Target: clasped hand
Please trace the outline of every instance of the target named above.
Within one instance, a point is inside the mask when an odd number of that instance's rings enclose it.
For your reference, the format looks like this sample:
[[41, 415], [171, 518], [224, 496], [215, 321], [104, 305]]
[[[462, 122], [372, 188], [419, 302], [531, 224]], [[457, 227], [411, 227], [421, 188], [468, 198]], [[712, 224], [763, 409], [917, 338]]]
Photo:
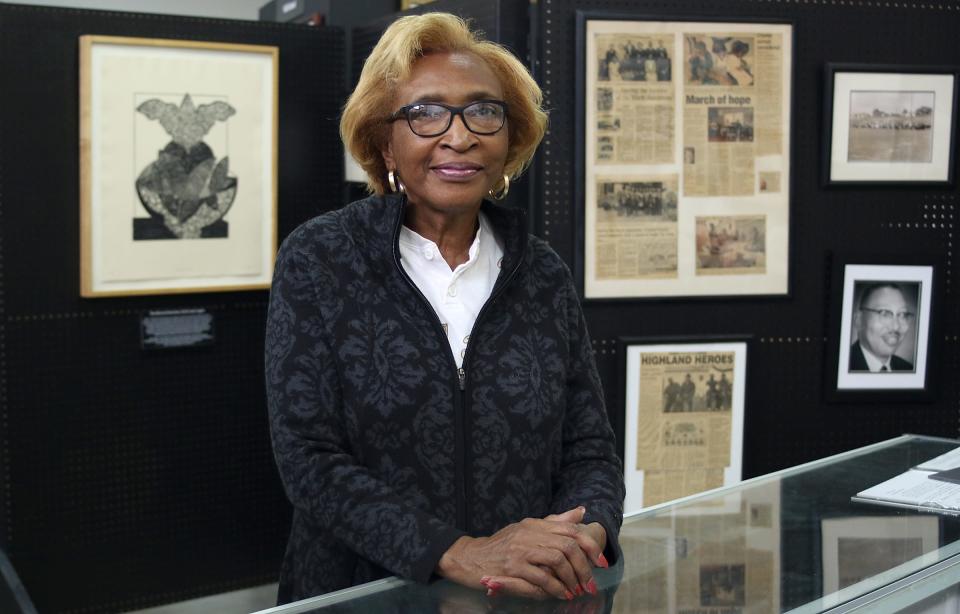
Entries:
[[540, 599], [551, 597], [570, 600], [586, 592], [595, 595], [597, 590], [593, 575], [593, 566], [608, 567], [603, 553], [606, 539], [605, 531], [600, 523], [582, 524], [585, 508], [579, 507], [560, 514], [550, 515], [542, 519], [528, 518], [508, 526], [488, 537], [460, 537], [440, 559], [437, 570], [440, 575], [464, 585], [479, 588], [486, 588], [488, 595], [507, 594]]

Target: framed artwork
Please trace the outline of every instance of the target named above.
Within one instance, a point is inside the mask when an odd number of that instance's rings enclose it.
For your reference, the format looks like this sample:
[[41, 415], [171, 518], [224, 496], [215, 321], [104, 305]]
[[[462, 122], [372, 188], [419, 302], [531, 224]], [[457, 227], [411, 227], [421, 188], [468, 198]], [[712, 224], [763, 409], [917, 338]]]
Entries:
[[85, 297], [268, 289], [276, 250], [277, 135], [278, 49], [274, 47], [188, 41], [92, 36], [80, 36], [81, 220], [81, 295]]
[[737, 482], [741, 480], [747, 357], [747, 337], [715, 337], [708, 339], [621, 339], [619, 344], [622, 363], [623, 451], [626, 494], [624, 513], [629, 514], [650, 506]]
[[[891, 580], [883, 578], [883, 573], [939, 549], [940, 533], [939, 518], [931, 515], [921, 516], [860, 516], [825, 519], [821, 520], [821, 528], [823, 571], [823, 592], [826, 596], [863, 581], [875, 583], [879, 586]], [[952, 603], [957, 603], [955, 594]], [[903, 574], [895, 574], [898, 579]]]
[[934, 299], [934, 265], [884, 264], [863, 264], [858, 261], [837, 264], [834, 277], [842, 281], [833, 300], [839, 309], [835, 310], [833, 328], [837, 332], [828, 348], [831, 357], [826, 363], [831, 372], [832, 384], [828, 389], [832, 396], [852, 400], [875, 400], [879, 396], [901, 400], [924, 400], [932, 397], [930, 356], [932, 311]]
[[576, 219], [584, 234], [576, 263], [586, 299], [751, 295], [784, 295], [788, 293], [789, 242], [790, 144], [793, 38], [792, 24], [763, 22], [671, 21], [641, 19], [636, 16], [582, 12], [578, 14], [577, 136]]
[[957, 97], [957, 69], [851, 64], [827, 64], [826, 69], [824, 124], [826, 130], [823, 174], [827, 185], [900, 184], [915, 184], [927, 187], [951, 187], [954, 182], [954, 170]]

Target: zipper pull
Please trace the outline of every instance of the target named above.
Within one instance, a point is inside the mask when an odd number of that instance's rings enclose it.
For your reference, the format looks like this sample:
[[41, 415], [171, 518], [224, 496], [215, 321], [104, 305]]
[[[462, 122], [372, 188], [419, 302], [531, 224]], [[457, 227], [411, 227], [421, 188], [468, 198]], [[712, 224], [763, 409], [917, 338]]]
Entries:
[[466, 374], [464, 368], [460, 367], [458, 370], [459, 384], [461, 391], [465, 391], [465, 378]]

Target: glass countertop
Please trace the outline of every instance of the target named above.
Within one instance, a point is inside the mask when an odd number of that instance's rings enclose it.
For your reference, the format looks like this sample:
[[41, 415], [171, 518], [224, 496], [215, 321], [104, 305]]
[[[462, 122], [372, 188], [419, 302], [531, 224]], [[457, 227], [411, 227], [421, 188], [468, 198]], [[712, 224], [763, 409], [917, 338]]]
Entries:
[[565, 602], [538, 602], [509, 598], [488, 599], [484, 593], [441, 580], [426, 585], [390, 578], [267, 610], [260, 614], [408, 612], [516, 612], [734, 614], [837, 612], [879, 612], [926, 611], [913, 606], [924, 601], [954, 599], [953, 611], [960, 610], [957, 594], [947, 595], [960, 579], [960, 517], [850, 501], [855, 494], [959, 446], [959, 441], [906, 434], [901, 437], [650, 508], [625, 518], [620, 536], [623, 558], [616, 566], [595, 572], [600, 594]]

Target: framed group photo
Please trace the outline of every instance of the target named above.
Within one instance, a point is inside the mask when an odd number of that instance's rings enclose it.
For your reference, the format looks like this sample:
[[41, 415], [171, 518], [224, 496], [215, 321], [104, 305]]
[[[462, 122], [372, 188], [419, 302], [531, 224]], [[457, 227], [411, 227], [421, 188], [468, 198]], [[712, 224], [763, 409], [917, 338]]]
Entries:
[[741, 479], [748, 337], [715, 336], [707, 338], [647, 339], [625, 338], [620, 340], [622, 384], [624, 474], [626, 487], [625, 514], [668, 501], [737, 482]]
[[915, 67], [851, 64], [828, 64], [826, 68], [824, 112], [825, 144], [823, 173], [826, 185], [902, 184], [929, 187], [951, 187], [954, 183], [958, 72], [956, 68]]
[[793, 27], [790, 23], [650, 20], [628, 15], [578, 12], [577, 28], [577, 136], [576, 219], [583, 232], [582, 248], [574, 255], [585, 299], [760, 295], [786, 295], [789, 291], [790, 150], [793, 49]]
[[827, 361], [831, 383], [826, 387], [831, 396], [854, 400], [859, 397], [868, 400], [895, 395], [902, 400], [927, 400], [932, 396], [930, 354], [932, 341], [931, 324], [933, 318], [935, 269], [933, 265], [888, 264], [862, 264], [857, 261], [837, 265], [837, 278], [843, 281], [833, 302], [840, 307], [833, 315], [835, 333], [828, 351], [831, 359]]
[[85, 35], [80, 37], [81, 293], [83, 297], [268, 289], [276, 251], [278, 49], [274, 47], [223, 43]]

